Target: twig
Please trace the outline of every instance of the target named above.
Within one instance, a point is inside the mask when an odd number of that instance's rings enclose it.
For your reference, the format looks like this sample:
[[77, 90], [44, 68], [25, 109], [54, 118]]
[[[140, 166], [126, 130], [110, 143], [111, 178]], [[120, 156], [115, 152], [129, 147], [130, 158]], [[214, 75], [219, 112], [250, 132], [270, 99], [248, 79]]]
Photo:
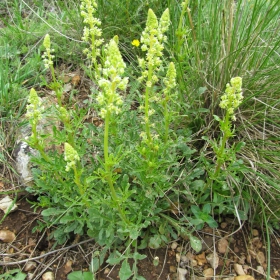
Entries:
[[39, 256], [22, 260], [14, 262], [0, 262], [0, 265], [3, 266], [7, 266], [16, 265], [30, 261], [32, 261], [40, 259], [55, 253], [75, 247], [82, 244], [87, 243], [95, 239], [92, 238], [91, 239], [85, 240], [75, 244], [73, 244], [69, 246], [52, 251]]

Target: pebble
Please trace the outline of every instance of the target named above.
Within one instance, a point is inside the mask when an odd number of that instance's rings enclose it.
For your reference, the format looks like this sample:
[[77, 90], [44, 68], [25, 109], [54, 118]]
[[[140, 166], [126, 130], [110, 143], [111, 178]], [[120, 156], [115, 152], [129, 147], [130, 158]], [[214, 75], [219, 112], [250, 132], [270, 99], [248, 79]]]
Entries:
[[178, 243], [176, 242], [172, 242], [171, 247], [172, 250], [174, 250], [178, 247]]
[[220, 226], [223, 230], [224, 229], [227, 227], [227, 223], [226, 222], [222, 222]]
[[242, 276], [237, 276], [233, 279], [236, 280], [254, 280], [254, 277], [253, 277], [249, 275], [240, 275]]
[[105, 275], [109, 274], [110, 270], [109, 268], [105, 268], [104, 273]]
[[4, 242], [5, 243], [9, 243], [14, 241], [16, 237], [14, 233], [9, 230], [0, 230], [0, 240]]
[[257, 270], [260, 274], [264, 274], [264, 270], [262, 266], [258, 265], [257, 268]]
[[252, 234], [254, 237], [259, 236], [259, 234], [258, 230], [254, 229], [252, 230]]
[[212, 253], [206, 256], [206, 258], [208, 262], [211, 266], [214, 270], [215, 269], [219, 266], [219, 258], [217, 253], [215, 252], [213, 253]]
[[181, 254], [180, 253], [176, 253], [176, 262], [179, 263], [181, 259]]
[[25, 264], [24, 269], [25, 270], [23, 271], [28, 272], [36, 268], [37, 267], [37, 263], [33, 261], [29, 261]]
[[186, 280], [185, 274], [186, 275], [187, 274], [187, 270], [182, 268], [178, 268], [177, 270], [178, 276], [178, 280]]
[[203, 274], [205, 278], [213, 277], [214, 276], [214, 272], [213, 268], [208, 268], [204, 270], [203, 269]]
[[47, 272], [42, 275], [42, 280], [55, 280], [53, 272]]
[[258, 251], [256, 257], [256, 261], [257, 259], [258, 263], [262, 265], [263, 264], [264, 264], [266, 259], [264, 253], [262, 251]]
[[221, 238], [223, 239], [220, 239], [217, 245], [217, 249], [219, 253], [224, 254], [227, 252], [229, 243], [228, 242], [225, 238]]
[[235, 272], [239, 275], [245, 275], [245, 273], [243, 269], [242, 265], [236, 263], [233, 265], [234, 267]]
[[4, 198], [0, 200], [0, 209], [4, 211], [5, 215], [8, 211], [10, 207], [11, 208], [10, 211], [11, 212], [16, 210], [17, 208], [17, 206], [14, 202], [9, 196], [5, 196]]

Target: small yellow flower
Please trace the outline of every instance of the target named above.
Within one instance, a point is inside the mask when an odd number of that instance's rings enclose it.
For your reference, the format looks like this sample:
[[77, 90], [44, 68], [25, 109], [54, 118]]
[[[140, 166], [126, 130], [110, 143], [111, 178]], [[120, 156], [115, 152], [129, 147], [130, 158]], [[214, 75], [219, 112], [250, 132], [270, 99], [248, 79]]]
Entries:
[[140, 45], [140, 41], [138, 39], [134, 39], [131, 44], [134, 46], [139, 47]]

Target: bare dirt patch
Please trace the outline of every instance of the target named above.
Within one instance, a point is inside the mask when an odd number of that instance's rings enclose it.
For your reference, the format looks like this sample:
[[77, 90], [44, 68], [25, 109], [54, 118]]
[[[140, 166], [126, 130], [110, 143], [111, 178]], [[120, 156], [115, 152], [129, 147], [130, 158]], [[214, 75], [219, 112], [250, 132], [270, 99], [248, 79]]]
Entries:
[[[244, 273], [252, 276], [256, 279], [266, 279], [268, 264], [267, 254], [268, 250], [265, 238], [264, 229], [258, 228], [251, 230], [248, 224], [243, 225], [242, 229], [233, 219], [226, 217], [218, 229], [205, 228], [197, 234], [203, 239], [203, 250], [197, 254], [191, 250], [189, 242], [184, 240], [177, 240], [158, 250], [145, 250], [140, 252], [148, 257], [138, 263], [139, 274], [143, 276], [148, 280], [157, 279], [178, 279], [177, 272], [179, 268], [187, 273], [184, 279], [201, 279], [212, 278], [211, 273], [220, 278], [236, 277], [238, 268], [243, 269]], [[20, 194], [17, 203], [18, 209], [7, 216], [0, 226], [0, 230], [5, 230], [15, 233], [15, 240], [11, 242], [0, 241], [1, 274], [13, 268], [17, 268], [29, 275], [29, 279], [41, 279], [42, 274], [48, 271], [52, 271], [56, 279], [67, 280], [67, 273], [78, 270], [88, 271], [93, 253], [101, 248], [94, 241], [85, 236], [75, 237], [62, 246], [54, 246], [54, 240], [48, 240], [49, 231], [40, 232], [32, 231], [41, 218], [39, 208], [35, 213], [27, 199], [35, 199], [25, 194]], [[271, 238], [270, 254], [270, 279], [280, 279], [280, 255], [279, 244], [280, 238], [275, 236]], [[119, 266], [112, 267], [104, 265], [97, 274], [97, 279], [118, 279]], [[211, 259], [213, 252], [217, 252], [218, 261], [215, 266], [215, 260]], [[157, 256], [159, 261], [156, 267], [153, 262]], [[0, 217], [4, 217], [2, 211]]]

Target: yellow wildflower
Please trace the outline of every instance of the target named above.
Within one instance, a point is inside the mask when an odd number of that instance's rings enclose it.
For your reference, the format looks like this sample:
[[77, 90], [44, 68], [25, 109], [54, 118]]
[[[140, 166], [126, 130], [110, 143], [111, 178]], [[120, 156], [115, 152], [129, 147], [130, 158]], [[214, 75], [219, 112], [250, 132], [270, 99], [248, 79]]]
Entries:
[[140, 41], [138, 39], [134, 39], [131, 44], [134, 46], [139, 47], [140, 45]]

